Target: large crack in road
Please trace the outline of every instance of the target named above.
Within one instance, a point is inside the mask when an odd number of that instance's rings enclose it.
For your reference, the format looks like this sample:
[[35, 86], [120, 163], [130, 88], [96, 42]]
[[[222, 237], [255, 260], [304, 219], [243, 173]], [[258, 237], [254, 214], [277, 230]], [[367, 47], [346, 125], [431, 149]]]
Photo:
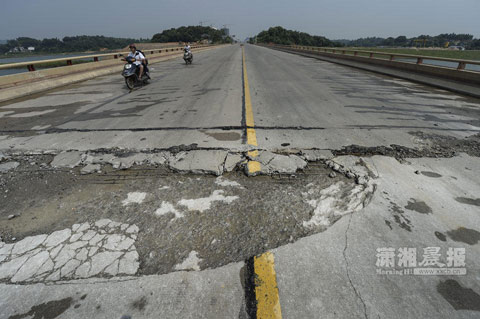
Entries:
[[[80, 234], [73, 234], [70, 245], [74, 250], [63, 254], [75, 256], [77, 271], [71, 264], [56, 266], [57, 260], [52, 259], [52, 268], [39, 277], [14, 274], [0, 279], [18, 281], [71, 279], [92, 276], [163, 274], [181, 270], [196, 270], [219, 267], [234, 262], [247, 260], [268, 250], [294, 242], [303, 237], [326, 230], [344, 215], [351, 214], [365, 207], [375, 191], [375, 174], [362, 158], [377, 155], [393, 157], [402, 162], [409, 158], [434, 157], [452, 157], [461, 151], [473, 156], [479, 156], [478, 134], [462, 139], [419, 132], [411, 132], [419, 148], [410, 148], [397, 145], [374, 147], [347, 146], [339, 150], [290, 150], [282, 154], [260, 151], [258, 158], [264, 168], [258, 177], [247, 177], [244, 171], [247, 154], [229, 152], [225, 150], [202, 149], [195, 145], [182, 145], [164, 150], [147, 150], [140, 152], [117, 149], [102, 149], [86, 152], [71, 151], [54, 154], [36, 152], [0, 154], [0, 190], [5, 204], [0, 208], [0, 215], [5, 217], [0, 222], [2, 249], [11, 248], [10, 254], [2, 253], [3, 265], [17, 262], [32, 252], [14, 255], [15, 247], [55, 232], [75, 232], [71, 225], [88, 225]], [[105, 247], [97, 253], [116, 255], [119, 259], [107, 265], [93, 267], [96, 250], [86, 258], [85, 245], [75, 242], [94, 231], [100, 234], [103, 230], [93, 225], [105, 220], [120, 225], [139, 227], [133, 251], [115, 251], [108, 236], [129, 238], [106, 229]], [[127, 253], [136, 257], [128, 262], [137, 268], [127, 268], [121, 258]], [[214, 169], [199, 160], [211, 159]], [[53, 247], [39, 246], [44, 249], [50, 254]], [[58, 267], [69, 267], [70, 272]]]

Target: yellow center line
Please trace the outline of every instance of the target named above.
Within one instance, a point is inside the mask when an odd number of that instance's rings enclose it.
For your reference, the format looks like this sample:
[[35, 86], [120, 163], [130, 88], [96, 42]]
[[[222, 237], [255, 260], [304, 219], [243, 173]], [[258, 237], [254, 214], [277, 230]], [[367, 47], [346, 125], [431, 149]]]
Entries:
[[[267, 252], [258, 257], [254, 257], [255, 287], [255, 293], [257, 304], [257, 319], [265, 319], [269, 318], [280, 319], [282, 318], [274, 264], [274, 256], [271, 252]], [[245, 50], [242, 46], [243, 69], [244, 89], [245, 114], [247, 141], [248, 145], [258, 147], [254, 123], [254, 119], [249, 86], [246, 64]], [[258, 155], [258, 150], [255, 149], [248, 152], [248, 156], [252, 159], [247, 163], [249, 175], [253, 175], [261, 170], [261, 166], [260, 162], [254, 160]]]
[[[251, 100], [247, 71], [246, 65], [245, 52], [244, 47], [242, 47], [243, 70], [244, 90], [245, 114], [245, 119], [247, 128], [246, 132], [247, 136], [247, 141], [248, 145], [258, 147], [257, 141], [256, 134], [254, 127], [254, 119]], [[261, 167], [260, 162], [252, 160], [247, 163], [249, 175], [252, 175], [260, 171]], [[247, 153], [250, 158], [255, 158], [259, 155], [257, 150], [252, 150]]]
[[276, 274], [274, 266], [274, 256], [271, 252], [267, 252], [258, 257], [254, 257], [255, 285], [255, 294], [257, 302], [257, 319], [264, 319], [268, 318], [277, 319], [281, 319], [282, 317], [277, 284], [276, 279]]

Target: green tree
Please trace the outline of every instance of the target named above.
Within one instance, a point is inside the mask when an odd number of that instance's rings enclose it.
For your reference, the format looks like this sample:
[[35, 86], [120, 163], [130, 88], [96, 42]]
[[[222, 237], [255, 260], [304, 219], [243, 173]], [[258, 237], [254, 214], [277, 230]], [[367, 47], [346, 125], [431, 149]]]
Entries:
[[234, 40], [231, 38], [226, 36], [222, 30], [218, 30], [211, 27], [205, 26], [183, 26], [181, 27], [168, 29], [156, 34], [152, 37], [151, 42], [161, 43], [174, 42], [197, 42], [203, 40], [209, 40], [215, 43], [230, 43]]
[[307, 33], [303, 32], [294, 31], [285, 29], [282, 27], [278, 26], [276, 27], [272, 27], [265, 31], [259, 33], [256, 38], [258, 43], [270, 43], [286, 45], [292, 45], [321, 46], [343, 46], [343, 44], [336, 42], [334, 42], [322, 36], [313, 36]]
[[396, 46], [406, 46], [408, 41], [406, 36], [400, 36], [396, 38], [395, 37], [394, 44]]

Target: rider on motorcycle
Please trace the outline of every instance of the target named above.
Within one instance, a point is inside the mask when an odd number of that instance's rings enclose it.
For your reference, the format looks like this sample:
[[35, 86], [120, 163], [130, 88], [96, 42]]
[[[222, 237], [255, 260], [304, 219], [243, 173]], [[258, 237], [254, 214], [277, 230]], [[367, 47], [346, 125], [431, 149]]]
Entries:
[[[137, 50], [135, 45], [134, 44], [130, 44], [129, 47], [131, 51], [128, 55], [128, 57], [134, 58], [136, 61], [133, 63], [136, 64], [139, 68], [139, 79], [142, 79], [143, 72], [144, 70], [144, 66], [146, 65], [146, 61], [145, 57], [141, 52]], [[121, 59], [124, 60], [126, 59]]]
[[190, 54], [191, 49], [190, 45], [186, 42], [185, 43], [184, 51], [187, 52], [189, 52]]

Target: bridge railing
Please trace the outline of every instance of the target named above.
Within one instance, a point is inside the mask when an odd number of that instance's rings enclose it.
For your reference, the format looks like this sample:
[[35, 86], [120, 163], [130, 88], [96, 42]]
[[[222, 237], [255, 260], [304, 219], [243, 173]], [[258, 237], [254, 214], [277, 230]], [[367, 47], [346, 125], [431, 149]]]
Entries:
[[[96, 54], [79, 56], [62, 58], [42, 60], [30, 61], [4, 64], [0, 64], [0, 70], [9, 69], [17, 69], [26, 68], [30, 71], [36, 71], [36, 66], [42, 65], [46, 68], [52, 67], [65, 66], [70, 66], [74, 64], [73, 61], [78, 61], [95, 62], [113, 59], [119, 59], [123, 55], [130, 53], [130, 51], [126, 52], [119, 52], [100, 54]], [[169, 48], [154, 49], [146, 50], [141, 50], [146, 54], [154, 54], [178, 51], [183, 50], [183, 47], [171, 47]], [[206, 45], [192, 46], [192, 49], [204, 47]]]
[[[473, 60], [455, 59], [438, 57], [419, 55], [406, 54], [374, 51], [358, 50], [352, 49], [334, 48], [303, 46], [291, 45], [287, 46], [283, 45], [283, 46], [276, 45], [276, 47], [280, 47], [308, 51], [329, 53], [334, 54], [367, 57], [371, 59], [377, 59], [394, 61], [398, 61], [398, 59], [405, 59], [414, 60], [416, 64], [420, 65], [424, 64], [424, 60], [438, 61], [452, 63], [457, 67], [450, 67], [447, 65], [442, 65], [442, 67], [452, 68], [461, 71], [466, 70], [467, 65], [473, 65], [480, 66], [480, 61]], [[414, 62], [399, 61], [399, 62], [412, 63]], [[473, 72], [480, 72], [480, 71], [467, 70]]]

